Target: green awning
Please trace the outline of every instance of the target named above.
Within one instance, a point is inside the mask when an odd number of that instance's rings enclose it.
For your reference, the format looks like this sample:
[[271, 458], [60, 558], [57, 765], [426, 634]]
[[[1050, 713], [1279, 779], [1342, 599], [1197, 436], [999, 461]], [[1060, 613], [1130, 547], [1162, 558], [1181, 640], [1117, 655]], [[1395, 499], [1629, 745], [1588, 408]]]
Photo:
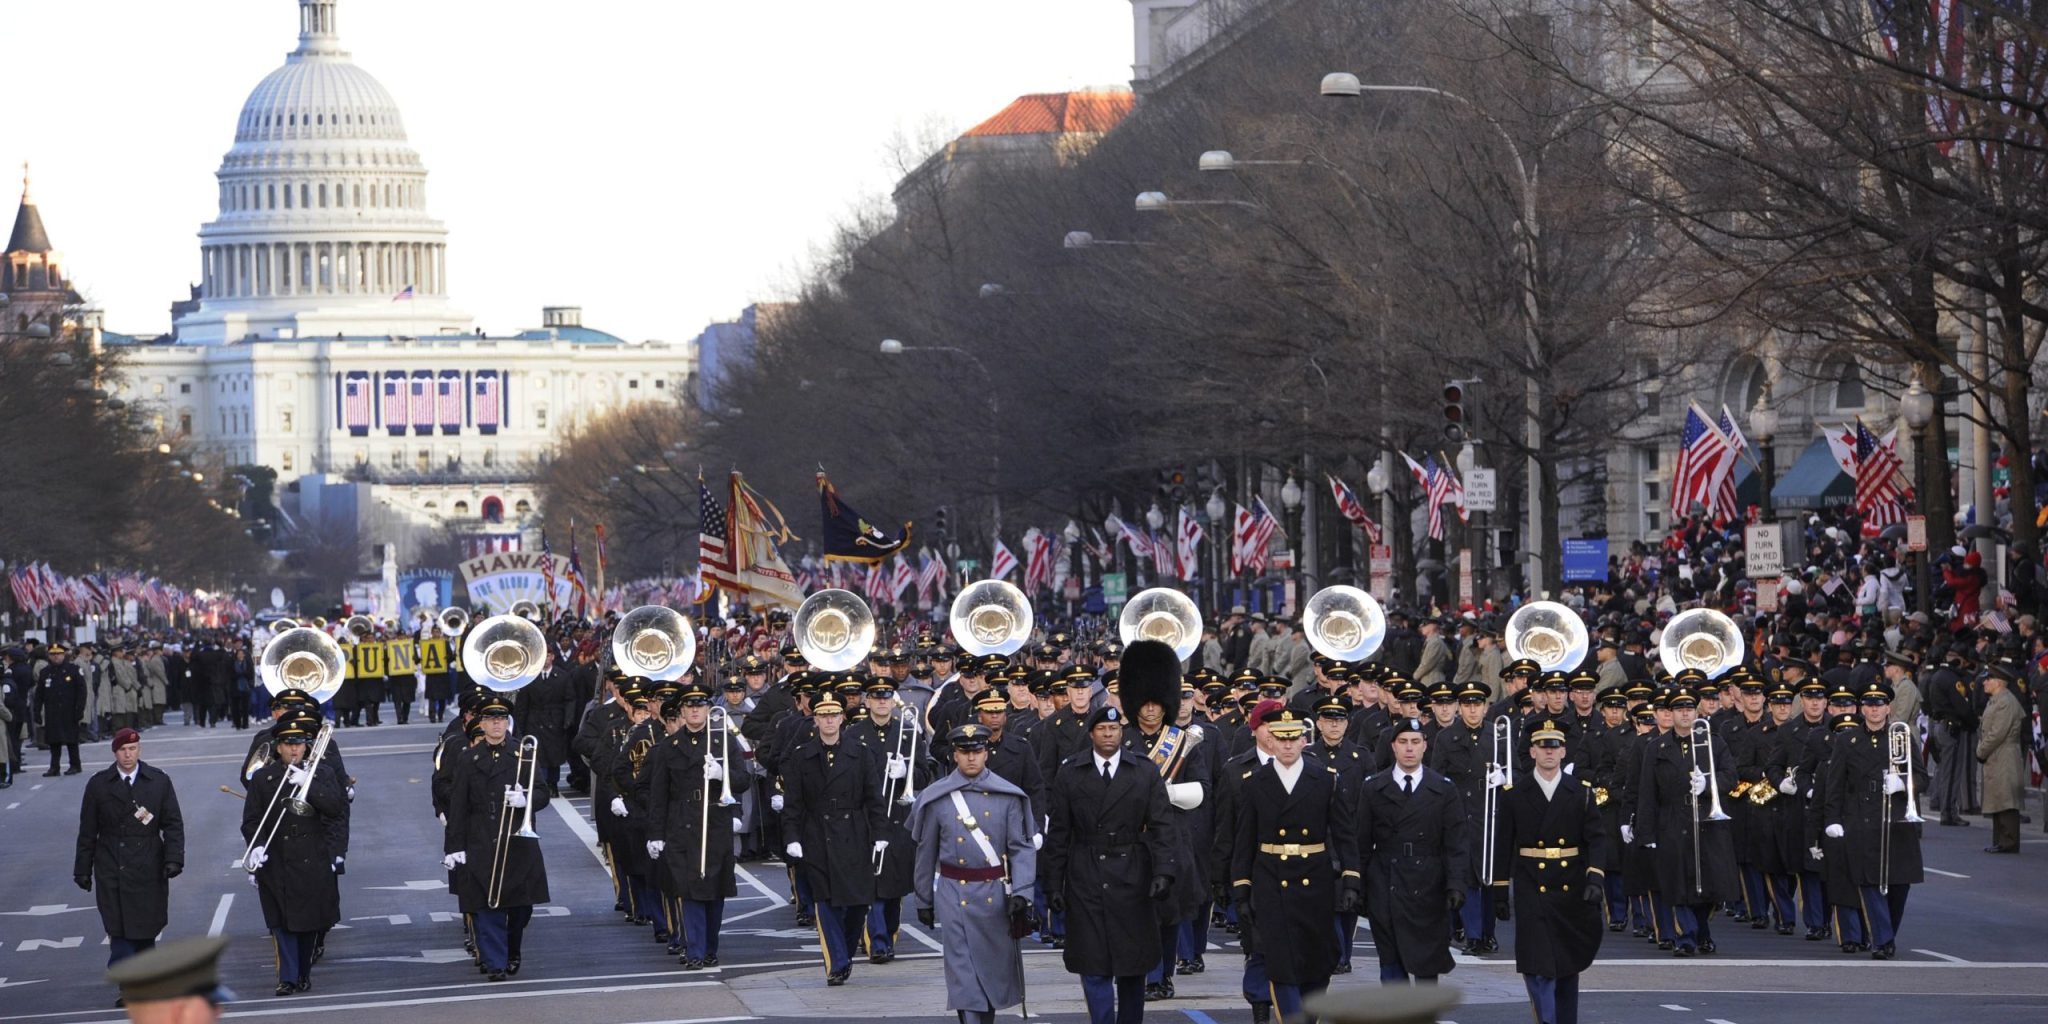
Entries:
[[1836, 463], [1825, 438], [1815, 438], [1781, 477], [1771, 491], [1773, 506], [1778, 509], [1813, 509], [1850, 504], [1854, 495], [1854, 482]]

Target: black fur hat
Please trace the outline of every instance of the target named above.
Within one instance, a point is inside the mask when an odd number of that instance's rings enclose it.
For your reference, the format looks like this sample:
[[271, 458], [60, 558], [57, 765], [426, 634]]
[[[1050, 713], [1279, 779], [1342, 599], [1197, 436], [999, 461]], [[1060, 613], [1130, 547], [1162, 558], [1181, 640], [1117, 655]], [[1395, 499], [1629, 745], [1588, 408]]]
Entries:
[[1121, 705], [1132, 718], [1145, 703], [1158, 703], [1164, 710], [1166, 723], [1173, 724], [1177, 717], [1181, 684], [1181, 669], [1180, 662], [1173, 649], [1164, 643], [1156, 640], [1142, 640], [1131, 643], [1125, 651], [1120, 664], [1118, 694]]

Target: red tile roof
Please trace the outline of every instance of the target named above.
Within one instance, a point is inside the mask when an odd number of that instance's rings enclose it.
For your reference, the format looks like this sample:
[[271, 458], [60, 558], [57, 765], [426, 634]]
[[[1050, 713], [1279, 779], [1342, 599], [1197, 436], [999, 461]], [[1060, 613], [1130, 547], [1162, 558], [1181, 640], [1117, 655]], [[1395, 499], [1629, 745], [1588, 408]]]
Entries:
[[1111, 129], [1132, 110], [1135, 96], [1127, 90], [1083, 90], [1063, 93], [1030, 94], [1018, 98], [992, 117], [967, 131], [964, 137], [1046, 134], [1102, 133]]

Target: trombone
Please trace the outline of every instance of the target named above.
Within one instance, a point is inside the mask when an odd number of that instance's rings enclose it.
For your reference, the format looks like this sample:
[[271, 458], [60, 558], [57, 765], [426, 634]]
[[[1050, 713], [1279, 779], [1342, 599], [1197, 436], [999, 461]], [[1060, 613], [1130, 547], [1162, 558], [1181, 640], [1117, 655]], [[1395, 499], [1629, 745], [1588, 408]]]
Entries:
[[249, 860], [257, 849], [268, 847], [273, 841], [284, 820], [283, 810], [300, 817], [312, 815], [314, 809], [306, 799], [331, 739], [333, 722], [323, 722], [302, 765], [307, 769], [304, 780], [294, 786], [279, 785], [274, 791], [245, 851], [241, 864], [252, 875], [260, 865], [252, 865]]
[[[1887, 727], [1888, 757], [1887, 774], [1898, 774], [1904, 778], [1905, 811], [1898, 820], [1907, 823], [1919, 823], [1924, 820], [1917, 810], [1911, 758], [1911, 726], [1904, 722], [1893, 722]], [[1892, 801], [1889, 793], [1883, 795], [1883, 827], [1880, 834], [1880, 892], [1888, 895], [1891, 852]]]
[[1507, 714], [1495, 719], [1492, 731], [1492, 754], [1487, 766], [1487, 778], [1483, 797], [1481, 871], [1483, 885], [1490, 885], [1495, 881], [1496, 859], [1496, 824], [1499, 790], [1512, 788], [1512, 782], [1504, 782], [1496, 786], [1494, 782], [1495, 770], [1505, 773], [1511, 772], [1513, 748], [1513, 721]]
[[[915, 802], [917, 792], [916, 773], [915, 769], [919, 741], [923, 728], [915, 708], [899, 704], [896, 716], [902, 720], [892, 758], [903, 762], [907, 769], [902, 793], [895, 800], [895, 804], [907, 806]], [[887, 765], [885, 761], [883, 785], [885, 795], [892, 785], [887, 775]]]
[[[731, 753], [733, 732], [729, 716], [722, 705], [713, 705], [709, 710], [706, 727], [707, 753], [715, 744], [721, 768], [719, 806], [729, 807], [737, 803], [730, 791], [732, 764]], [[708, 868], [709, 828], [711, 801], [711, 778], [703, 776], [700, 806], [700, 850], [698, 876], [702, 879]]]
[[[537, 778], [537, 739], [531, 735], [521, 737], [515, 771], [515, 785], [528, 795], [525, 807], [517, 810], [510, 805], [510, 791], [501, 797], [500, 820], [487, 887], [487, 907], [497, 909], [500, 904], [509, 861], [510, 840], [514, 838], [539, 838], [532, 826], [534, 784]], [[515, 831], [511, 825], [516, 816], [521, 822]]]
[[1711, 721], [1700, 718], [1694, 720], [1690, 730], [1690, 749], [1693, 771], [1703, 773], [1707, 779], [1707, 789], [1710, 799], [1709, 813], [1702, 819], [1700, 815], [1699, 794], [1693, 794], [1691, 799], [1693, 823], [1692, 832], [1696, 891], [1704, 892], [1702, 835], [1704, 822], [1730, 820], [1721, 805], [1716, 771], [1717, 765], [1712, 743], [1713, 737]]

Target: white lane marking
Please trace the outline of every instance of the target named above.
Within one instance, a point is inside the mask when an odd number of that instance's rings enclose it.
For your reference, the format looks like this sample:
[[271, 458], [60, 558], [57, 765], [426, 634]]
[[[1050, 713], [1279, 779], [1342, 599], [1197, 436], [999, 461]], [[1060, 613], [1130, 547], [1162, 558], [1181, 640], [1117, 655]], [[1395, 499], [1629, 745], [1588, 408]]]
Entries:
[[1924, 866], [1923, 870], [1928, 873], [1956, 879], [1968, 879], [1972, 877], [1966, 874], [1956, 873]]
[[510, 992], [504, 991], [396, 1000], [382, 1000], [314, 1006], [277, 999], [251, 1002], [285, 1002], [285, 1005], [222, 1014], [224, 1018], [261, 1017], [341, 1011], [357, 1011], [412, 1006], [423, 1006], [491, 1000], [596, 994], [718, 986], [723, 983], [712, 981], [693, 981], [630, 985], [602, 986]]
[[1680, 1012], [1689, 1012], [1688, 1008], [1682, 1005], [1676, 1004], [1660, 1004], [1662, 1008], [1673, 1011]]
[[226, 893], [221, 896], [211, 921], [208, 933], [209, 937], [217, 937], [224, 933], [230, 909], [235, 897], [235, 893]]
[[729, 1017], [719, 1017], [676, 1019], [656, 1021], [630, 1022], [632, 1024], [722, 1024], [722, 1022], [732, 1022], [757, 1020], [762, 1018], [748, 1016], [733, 1016]]
[[943, 952], [943, 946], [917, 927], [905, 923], [899, 925], [900, 931], [910, 936], [934, 951]]
[[1734, 1022], [1718, 1018], [1708, 1018], [1705, 1024], [1734, 1024]]
[[41, 783], [36, 783], [31, 786], [32, 791], [43, 789], [45, 784]]
[[776, 892], [765, 884], [742, 865], [735, 864], [736, 875], [741, 880], [773, 901], [782, 901], [786, 899], [784, 895]]
[[1931, 950], [1916, 948], [1910, 951], [1919, 953], [1945, 961], [1955, 963], [1970, 963], [1962, 958]]
[[7, 810], [12, 810], [18, 808], [21, 804], [20, 800], [7, 804]]
[[[2048, 969], [2048, 962], [1911, 961], [1907, 960], [1874, 961], [1870, 960], [1784, 959], [1731, 959], [1714, 957], [1709, 959], [1669, 960], [1651, 958], [1606, 960], [1598, 960], [1595, 967], [1655, 966], [1687, 971], [1718, 967], [1788, 968], [1797, 969], [1847, 969], [1856, 970], [1885, 968], [1950, 969]], [[1513, 968], [1513, 960], [1473, 960], [1472, 966]]]
[[598, 840], [594, 827], [564, 801], [551, 801], [550, 805], [562, 819], [567, 826], [582, 842], [597, 861], [609, 873], [609, 868], [598, 846]]

